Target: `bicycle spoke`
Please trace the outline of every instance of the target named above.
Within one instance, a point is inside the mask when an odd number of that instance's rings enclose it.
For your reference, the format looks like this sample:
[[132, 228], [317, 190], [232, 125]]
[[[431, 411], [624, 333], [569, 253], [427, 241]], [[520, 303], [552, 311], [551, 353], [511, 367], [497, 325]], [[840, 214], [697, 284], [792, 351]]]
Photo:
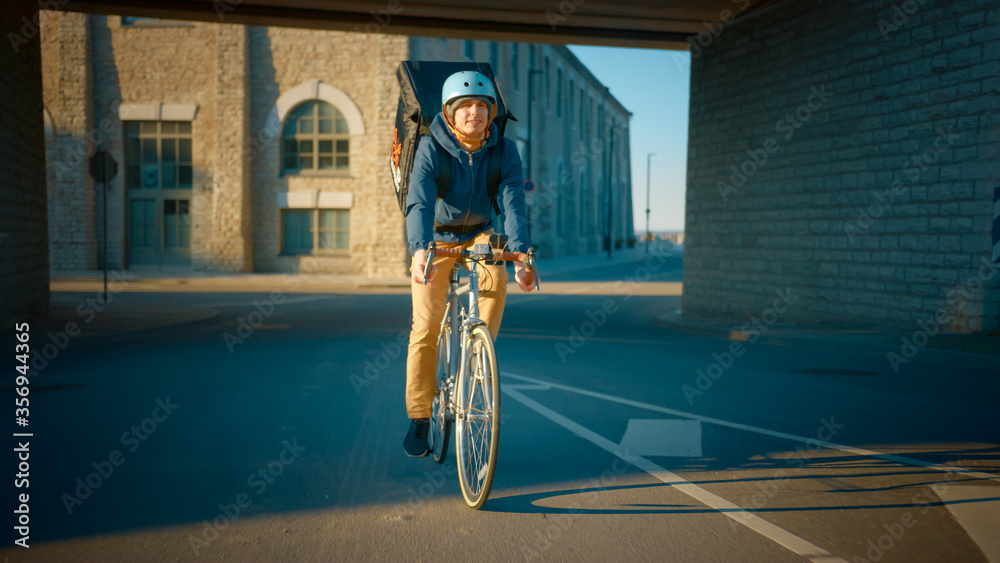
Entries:
[[488, 496], [494, 475], [497, 450], [499, 399], [496, 395], [495, 357], [490, 336], [485, 327], [475, 327], [465, 345], [460, 386], [461, 428], [458, 452], [459, 457], [460, 479], [466, 501], [472, 508], [480, 508]]

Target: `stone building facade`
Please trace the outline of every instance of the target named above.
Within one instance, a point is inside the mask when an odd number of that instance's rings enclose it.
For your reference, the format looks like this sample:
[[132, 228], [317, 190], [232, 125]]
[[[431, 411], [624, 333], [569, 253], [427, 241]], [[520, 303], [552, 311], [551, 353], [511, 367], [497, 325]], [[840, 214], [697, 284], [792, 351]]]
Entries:
[[719, 33], [693, 38], [684, 274], [683, 315], [702, 318], [754, 319], [770, 310], [780, 290], [800, 297], [779, 316], [782, 322], [828, 322], [862, 326], [910, 326], [931, 335], [938, 330], [987, 331], [1000, 328], [1000, 266], [991, 255], [995, 188], [1000, 185], [1000, 12], [996, 2], [925, 0], [919, 2], [802, 0], [779, 2], [753, 17], [723, 27]]
[[[442, 39], [45, 12], [41, 36], [48, 169], [51, 269], [82, 270], [102, 267], [104, 195], [108, 211], [108, 265], [112, 268], [147, 268], [229, 272], [316, 272], [388, 277], [404, 274], [408, 265], [403, 221], [396, 204], [387, 165], [398, 93], [395, 70], [402, 59], [491, 62], [505, 99], [518, 121], [510, 123], [505, 135], [514, 140], [538, 187], [528, 194], [532, 240], [544, 257], [597, 251], [605, 244], [624, 245], [633, 239], [627, 112], [566, 47]], [[87, 174], [86, 158], [95, 150], [107, 150], [119, 164], [119, 173], [106, 191]], [[528, 131], [528, 77], [535, 89], [531, 136]]]

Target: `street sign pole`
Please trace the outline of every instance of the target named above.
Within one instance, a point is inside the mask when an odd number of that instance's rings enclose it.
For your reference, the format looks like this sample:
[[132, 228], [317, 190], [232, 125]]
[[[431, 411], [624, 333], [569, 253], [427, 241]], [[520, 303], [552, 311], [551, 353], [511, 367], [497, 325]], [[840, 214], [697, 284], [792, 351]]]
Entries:
[[108, 298], [108, 197], [107, 193], [110, 188], [110, 182], [117, 173], [118, 164], [107, 152], [98, 150], [89, 160], [89, 168], [90, 174], [94, 181], [103, 185], [103, 244], [102, 249], [104, 277], [104, 284], [103, 297], [106, 305]]
[[649, 226], [650, 210], [650, 166], [651, 158], [655, 153], [647, 153], [647, 194], [646, 217], [646, 254], [650, 253], [649, 252], [651, 236]]

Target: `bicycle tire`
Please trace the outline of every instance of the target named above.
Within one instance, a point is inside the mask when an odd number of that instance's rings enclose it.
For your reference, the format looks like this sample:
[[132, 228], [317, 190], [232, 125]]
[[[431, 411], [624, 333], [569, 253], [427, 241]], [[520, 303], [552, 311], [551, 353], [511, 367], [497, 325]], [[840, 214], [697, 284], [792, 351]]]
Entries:
[[473, 509], [480, 509], [488, 498], [496, 469], [499, 448], [500, 426], [500, 392], [499, 373], [493, 338], [485, 326], [480, 325], [473, 328], [467, 344], [467, 353], [460, 370], [457, 395], [456, 440], [456, 457], [461, 490], [466, 503]]
[[437, 344], [438, 356], [436, 376], [437, 391], [432, 404], [432, 411], [430, 433], [430, 440], [431, 454], [435, 462], [440, 464], [445, 461], [450, 438], [452, 421], [448, 417], [447, 407], [449, 400], [449, 394], [446, 383], [452, 372], [451, 351], [452, 342], [450, 325], [445, 324], [439, 335]]

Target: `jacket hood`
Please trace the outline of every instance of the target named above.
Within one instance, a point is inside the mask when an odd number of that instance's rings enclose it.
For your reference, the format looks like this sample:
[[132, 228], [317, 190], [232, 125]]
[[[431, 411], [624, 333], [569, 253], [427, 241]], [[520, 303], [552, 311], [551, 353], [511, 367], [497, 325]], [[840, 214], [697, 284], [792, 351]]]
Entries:
[[[446, 151], [454, 157], [461, 159], [465, 152], [454, 135], [449, 129], [447, 124], [444, 119], [443, 114], [439, 112], [435, 117], [430, 127], [431, 134]], [[487, 141], [485, 147], [488, 148], [493, 146], [497, 143], [498, 135], [496, 124], [494, 122], [489, 125]]]

